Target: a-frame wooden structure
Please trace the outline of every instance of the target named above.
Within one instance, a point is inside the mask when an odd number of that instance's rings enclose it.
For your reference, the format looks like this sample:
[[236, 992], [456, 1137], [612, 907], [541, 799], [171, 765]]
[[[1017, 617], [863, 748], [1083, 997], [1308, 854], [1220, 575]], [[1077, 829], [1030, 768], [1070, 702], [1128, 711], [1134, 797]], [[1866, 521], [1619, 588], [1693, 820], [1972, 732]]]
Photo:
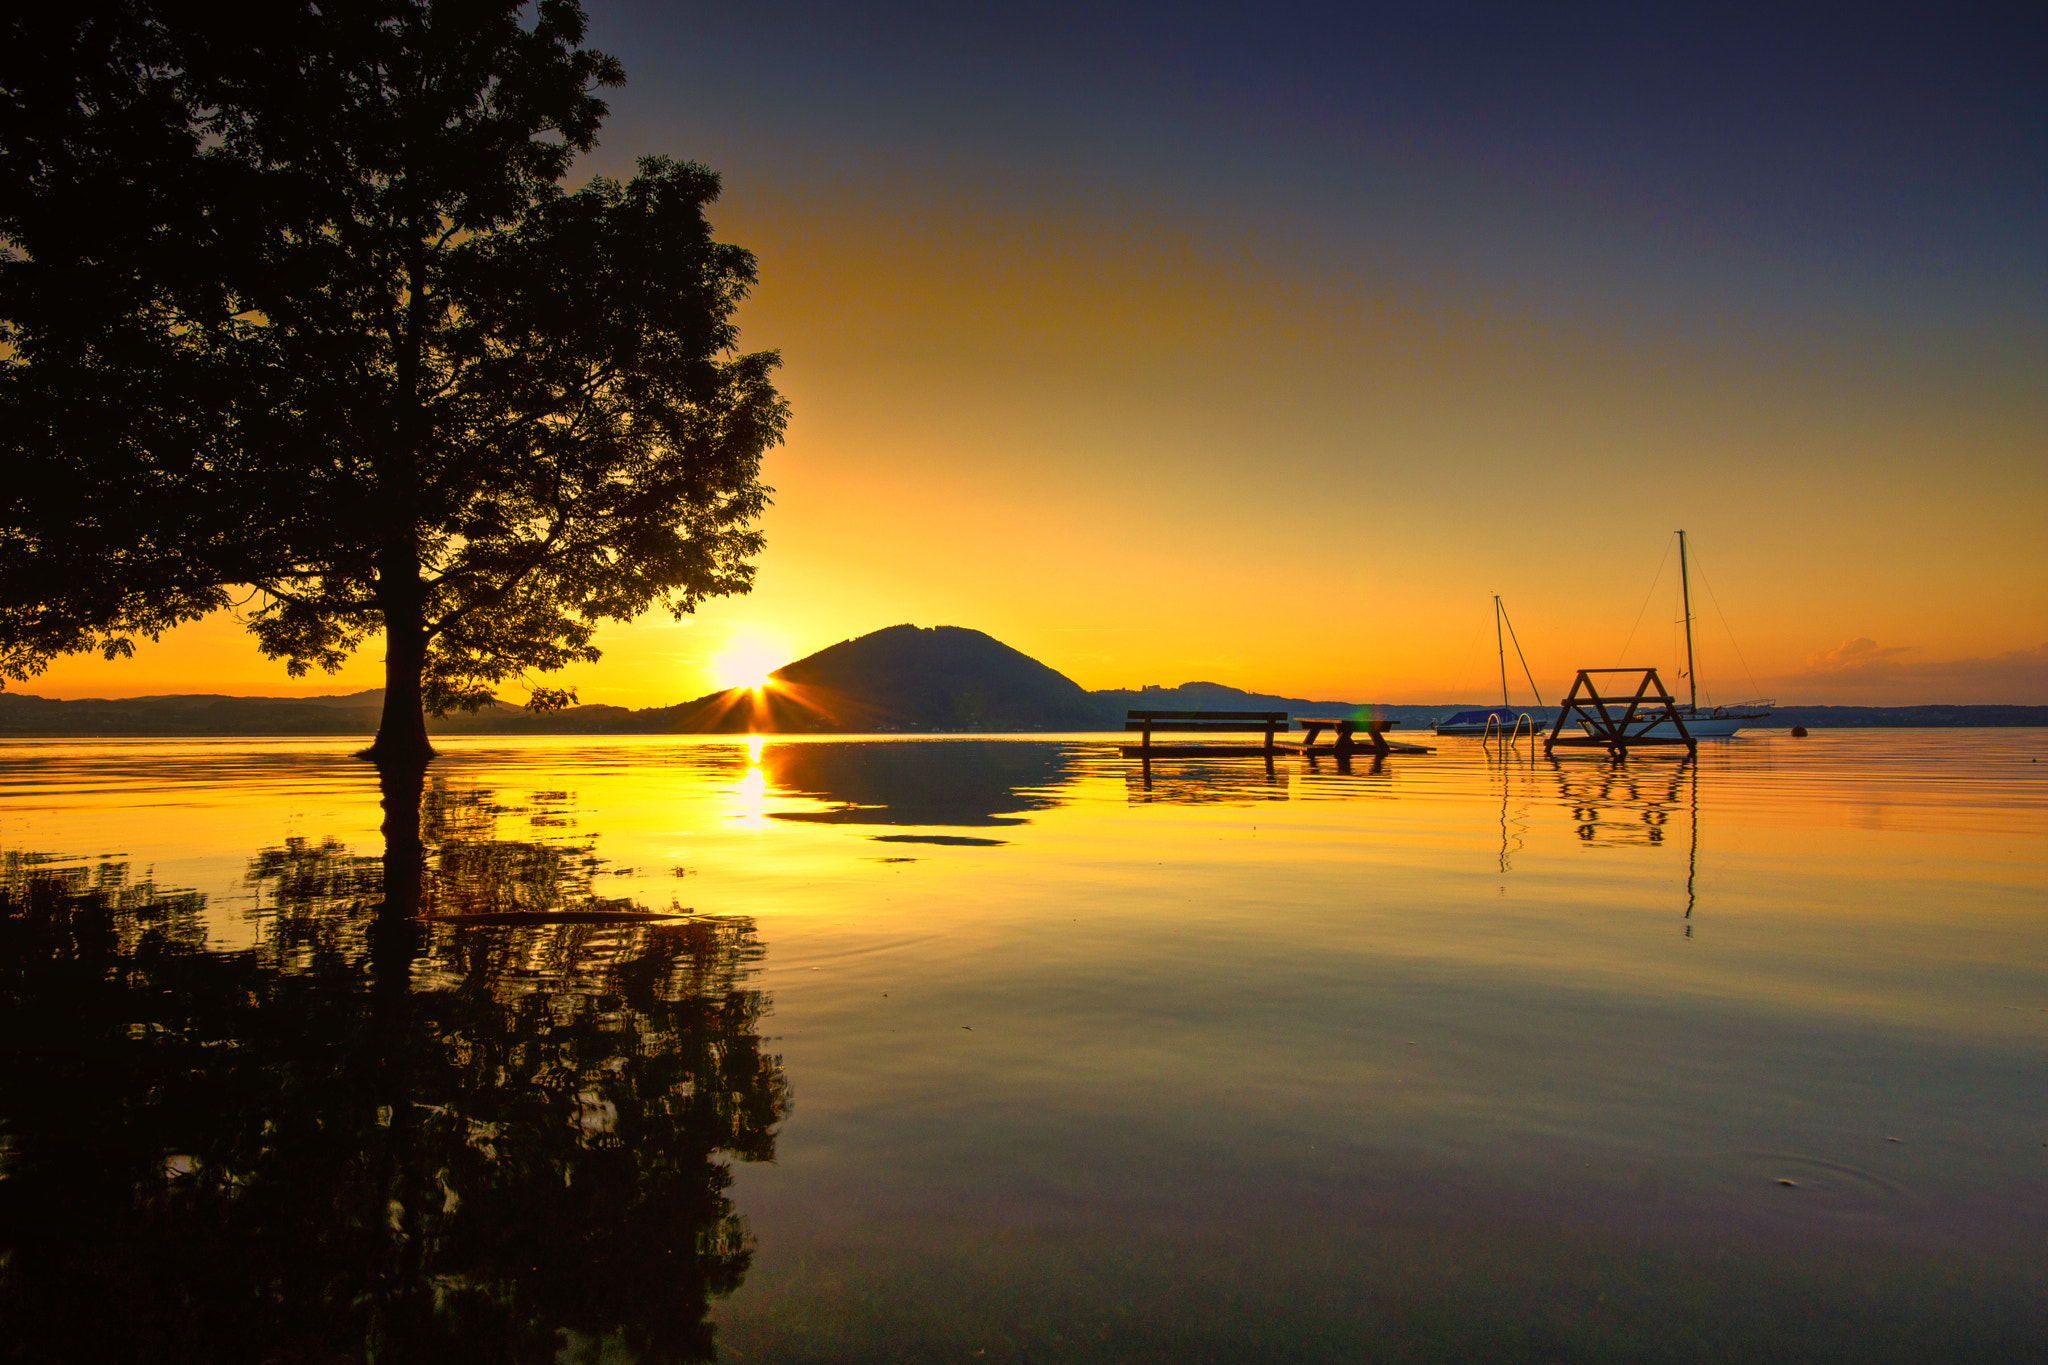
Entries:
[[[1604, 747], [1617, 754], [1636, 746], [1682, 745], [1696, 755], [1698, 742], [1688, 731], [1672, 696], [1666, 690], [1654, 668], [1580, 669], [1544, 747], [1547, 755], [1556, 747]], [[1593, 675], [1626, 674], [1639, 676], [1634, 692], [1599, 693]], [[1649, 731], [1668, 722], [1676, 734], [1652, 736]], [[1586, 733], [1567, 736], [1562, 734], [1567, 724], [1582, 724]]]

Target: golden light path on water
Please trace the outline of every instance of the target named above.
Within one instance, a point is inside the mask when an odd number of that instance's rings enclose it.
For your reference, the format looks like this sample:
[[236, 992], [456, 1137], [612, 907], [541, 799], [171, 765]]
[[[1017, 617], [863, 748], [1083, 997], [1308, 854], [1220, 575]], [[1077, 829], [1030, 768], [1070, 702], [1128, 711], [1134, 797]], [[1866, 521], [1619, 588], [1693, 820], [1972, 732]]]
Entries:
[[[1647, 1333], [1705, 1331], [1729, 1350], [1867, 1327], [1873, 1342], [1941, 1341], [1996, 1357], [2039, 1313], [2048, 1225], [2048, 735], [2012, 730], [1764, 733], [1704, 746], [1698, 759], [1560, 760], [1447, 739], [1436, 754], [1371, 761], [1125, 761], [1104, 737], [566, 739], [446, 742], [429, 788], [493, 811], [493, 839], [578, 850], [596, 897], [751, 923], [765, 954], [749, 971], [773, 1008], [761, 1027], [795, 1098], [769, 1161], [735, 1164], [732, 1197], [757, 1239], [746, 1281], [714, 1311], [737, 1358], [878, 1358], [907, 1332], [936, 1347], [1127, 1358], [1140, 1340], [1336, 1359], [1425, 1319], [1451, 1352], [1465, 1330]], [[272, 912], [250, 858], [295, 838], [380, 854], [376, 782], [341, 742], [15, 744], [0, 753], [0, 851], [52, 853], [205, 893], [207, 934], [223, 950], [259, 941]]]

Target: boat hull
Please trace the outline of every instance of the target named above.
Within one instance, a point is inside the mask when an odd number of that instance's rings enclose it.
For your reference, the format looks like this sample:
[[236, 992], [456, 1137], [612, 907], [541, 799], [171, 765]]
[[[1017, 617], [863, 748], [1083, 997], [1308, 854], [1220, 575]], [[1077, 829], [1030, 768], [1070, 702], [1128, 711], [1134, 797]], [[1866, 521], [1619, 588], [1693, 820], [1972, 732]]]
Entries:
[[[1733, 736], [1741, 729], [1767, 719], [1767, 715], [1717, 716], [1704, 715], [1695, 717], [1689, 716], [1684, 718], [1687, 733], [1694, 739], [1721, 738]], [[1665, 720], [1653, 725], [1643, 732], [1643, 737], [1654, 739], [1676, 739], [1680, 737], [1677, 728]], [[1590, 735], [1592, 730], [1582, 725]]]
[[1546, 723], [1535, 720], [1526, 713], [1501, 708], [1490, 711], [1472, 711], [1462, 712], [1435, 723], [1432, 728], [1437, 736], [1481, 736], [1514, 732], [1518, 724], [1523, 734], [1544, 729]]

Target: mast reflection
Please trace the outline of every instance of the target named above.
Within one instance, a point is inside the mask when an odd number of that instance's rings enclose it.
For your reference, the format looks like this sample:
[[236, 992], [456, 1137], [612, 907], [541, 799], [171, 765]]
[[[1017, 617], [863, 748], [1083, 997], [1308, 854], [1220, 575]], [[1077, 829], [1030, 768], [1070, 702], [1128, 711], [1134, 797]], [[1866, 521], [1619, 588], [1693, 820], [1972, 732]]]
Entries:
[[1533, 742], [1525, 755], [1517, 745], [1484, 746], [1489, 773], [1498, 773], [1501, 786], [1498, 821], [1499, 839], [1497, 870], [1503, 877], [1513, 871], [1513, 856], [1524, 848], [1528, 824], [1529, 802], [1527, 796], [1509, 812], [1516, 780], [1520, 780], [1527, 790], [1536, 786], [1537, 756]]

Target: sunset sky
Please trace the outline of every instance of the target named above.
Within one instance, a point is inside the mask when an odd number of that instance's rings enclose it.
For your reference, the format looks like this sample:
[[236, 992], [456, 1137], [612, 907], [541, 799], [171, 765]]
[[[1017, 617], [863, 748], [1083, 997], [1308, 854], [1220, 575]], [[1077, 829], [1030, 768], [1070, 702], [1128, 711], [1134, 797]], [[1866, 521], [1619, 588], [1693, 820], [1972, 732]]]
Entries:
[[[717, 230], [759, 254], [762, 284], [741, 318], [747, 348], [780, 348], [795, 422], [764, 476], [776, 490], [757, 590], [679, 625], [663, 617], [606, 629], [604, 661], [565, 675], [584, 700], [642, 707], [690, 698], [842, 639], [899, 622], [978, 627], [1094, 688], [1204, 679], [1289, 695], [1351, 700], [1483, 699], [1498, 691], [1490, 594], [1505, 599], [1548, 701], [1580, 666], [1674, 662], [1675, 528], [1692, 538], [1702, 679], [1714, 700], [2048, 703], [2048, 9], [1760, 7], [1300, 6], [714, 6], [597, 3], [591, 41], [627, 65], [601, 147], [578, 174], [626, 174], [649, 151], [700, 159], [725, 174]], [[381, 685], [374, 645], [341, 675], [290, 682], [225, 618], [186, 628], [126, 662], [64, 659], [19, 691], [67, 697], [203, 691], [279, 695]]]

